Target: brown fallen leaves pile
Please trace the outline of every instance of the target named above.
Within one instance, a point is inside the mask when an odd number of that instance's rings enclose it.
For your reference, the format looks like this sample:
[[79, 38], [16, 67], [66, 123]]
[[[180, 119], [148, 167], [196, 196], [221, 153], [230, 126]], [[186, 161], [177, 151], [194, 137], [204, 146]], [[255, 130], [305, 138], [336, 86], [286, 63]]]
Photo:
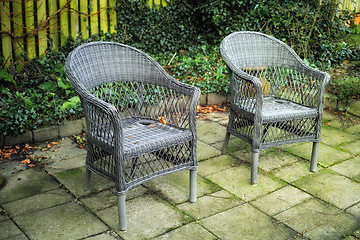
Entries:
[[[35, 164], [39, 162], [39, 160], [40, 160], [46, 157], [42, 156], [39, 156], [35, 157], [35, 156], [31, 154], [31, 151], [40, 147], [36, 146], [32, 146], [28, 144], [24, 144], [26, 145], [6, 146], [2, 149], [0, 149], [0, 162], [4, 160], [9, 159], [9, 160], [14, 159], [19, 160], [22, 164], [26, 164], [29, 167], [33, 167], [37, 166]], [[58, 142], [50, 142], [44, 147], [40, 150], [45, 151], [49, 149], [53, 146], [58, 144]]]
[[203, 106], [199, 105], [197, 107], [197, 118], [207, 119], [206, 114], [210, 113], [214, 113], [225, 112], [228, 110], [228, 103], [221, 103], [217, 105], [207, 105]]

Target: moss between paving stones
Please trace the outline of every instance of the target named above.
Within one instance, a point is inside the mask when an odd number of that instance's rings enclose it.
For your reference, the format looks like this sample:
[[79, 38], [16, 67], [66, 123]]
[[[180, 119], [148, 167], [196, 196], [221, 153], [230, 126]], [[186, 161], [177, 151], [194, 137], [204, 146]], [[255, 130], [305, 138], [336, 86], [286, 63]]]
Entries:
[[284, 223], [296, 231], [303, 234], [306, 237], [313, 240], [334, 239], [342, 239], [343, 236], [351, 235], [354, 230], [358, 227], [358, 222], [349, 214], [329, 204], [317, 199], [313, 198], [308, 201], [306, 201], [286, 211], [274, 216], [275, 219]]
[[[0, 222], [1, 235], [2, 240], [3, 239], [7, 239], [11, 238], [16, 239], [21, 239], [19, 238], [18, 238], [22, 233], [18, 227], [10, 220], [6, 220], [8, 221]], [[26, 237], [25, 239], [27, 239]]]
[[[143, 184], [147, 188], [155, 192], [158, 192], [165, 198], [176, 204], [188, 201], [189, 197], [189, 171], [181, 171], [179, 172], [173, 173], [162, 177], [153, 179]], [[215, 192], [220, 190], [220, 187], [213, 183], [207, 179], [199, 176], [197, 178], [197, 197], [201, 197], [201, 196]]]
[[210, 180], [226, 190], [246, 201], [249, 201], [273, 191], [277, 189], [281, 188], [287, 184], [271, 175], [264, 173], [261, 171], [258, 172], [258, 184], [255, 186], [250, 184], [250, 166], [246, 164], [243, 164], [236, 167], [230, 168], [225, 170], [218, 173], [213, 174], [207, 177]]
[[269, 239], [274, 240], [293, 239], [297, 239], [297, 233], [284, 225], [275, 221], [268, 216], [247, 203], [241, 205], [221, 213], [212, 216], [199, 221], [206, 229], [211, 229], [214, 234], [220, 239]]
[[14, 222], [25, 232], [26, 232], [30, 239], [81, 239], [87, 236], [96, 235], [108, 230], [108, 227], [96, 218], [93, 214], [89, 212], [79, 204], [73, 202], [57, 206], [33, 213], [17, 216], [13, 218]]
[[162, 233], [166, 232], [179, 227], [192, 221], [192, 219], [178, 210], [167, 202], [154, 195], [145, 195], [126, 202], [127, 214], [127, 219], [128, 229], [124, 232], [119, 231], [118, 222], [118, 210], [116, 206], [96, 212], [96, 215], [113, 229], [125, 240], [142, 239], [149, 239], [157, 236]]
[[293, 183], [297, 187], [302, 190], [307, 192], [323, 200], [336, 206], [340, 209], [344, 209], [351, 206], [359, 201], [360, 185], [356, 182], [333, 171], [329, 169], [323, 169], [323, 170], [307, 176]]
[[154, 240], [159, 240], [178, 239], [182, 239], [186, 238], [193, 239], [218, 239], [214, 235], [209, 232], [204, 228], [198, 224], [196, 223], [190, 223], [174, 230], [174, 231], [169, 232], [162, 235], [158, 237], [154, 238]]

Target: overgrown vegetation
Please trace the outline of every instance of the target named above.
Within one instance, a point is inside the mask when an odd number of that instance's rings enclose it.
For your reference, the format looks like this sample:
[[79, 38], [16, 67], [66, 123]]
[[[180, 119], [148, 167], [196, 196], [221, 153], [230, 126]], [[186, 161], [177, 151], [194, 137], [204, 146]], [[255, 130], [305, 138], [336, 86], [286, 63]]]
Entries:
[[[251, 1], [229, 0], [200, 1], [185, 0], [181, 1], [169, 0], [166, 7], [161, 6], [149, 8], [144, 0], [131, 1], [119, 0], [116, 8], [118, 20], [117, 33], [113, 34], [100, 32], [88, 39], [81, 39], [81, 32], [76, 39], [70, 38], [59, 52], [52, 51], [51, 45], [46, 55], [28, 62], [21, 67], [15, 66], [0, 71], [0, 127], [2, 135], [17, 135], [44, 125], [55, 124], [66, 119], [80, 118], [83, 114], [80, 101], [64, 74], [64, 62], [68, 53], [77, 46], [85, 42], [101, 40], [121, 42], [138, 48], [152, 55], [171, 75], [180, 80], [199, 87], [203, 93], [214, 92], [229, 93], [229, 86], [225, 65], [220, 55], [219, 48], [220, 41], [228, 34], [235, 31], [260, 31], [273, 36], [285, 42], [301, 56], [318, 68], [329, 71], [345, 61], [360, 61], [360, 49], [347, 38], [350, 32], [357, 34], [358, 27], [352, 24], [348, 28], [344, 24], [344, 20], [351, 19], [350, 13], [339, 12], [337, 6], [338, 0], [330, 0], [316, 1], [291, 1], [269, 0]], [[348, 74], [349, 71], [355, 72], [359, 69], [341, 67], [341, 71], [333, 70], [334, 75], [329, 90], [338, 95], [340, 99], [360, 98], [360, 88], [357, 74]]]

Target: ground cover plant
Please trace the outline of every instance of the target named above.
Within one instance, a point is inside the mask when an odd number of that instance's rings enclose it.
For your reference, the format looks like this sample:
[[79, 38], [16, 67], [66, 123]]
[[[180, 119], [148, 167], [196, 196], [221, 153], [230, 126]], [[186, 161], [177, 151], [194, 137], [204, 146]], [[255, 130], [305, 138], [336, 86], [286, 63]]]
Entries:
[[123, 0], [118, 2], [116, 9], [118, 21], [117, 32], [113, 34], [100, 32], [87, 39], [82, 39], [81, 32], [75, 39], [70, 37], [58, 53], [52, 50], [50, 40], [47, 54], [31, 61], [24, 55], [25, 63], [0, 70], [0, 127], [2, 135], [18, 135], [42, 126], [56, 124], [67, 119], [74, 119], [82, 117], [82, 110], [80, 100], [64, 74], [64, 62], [68, 53], [77, 46], [85, 42], [101, 40], [121, 42], [138, 48], [151, 55], [176, 79], [199, 87], [203, 93], [217, 92], [229, 94], [229, 85], [226, 68], [219, 51], [220, 41], [228, 34], [234, 31], [260, 31], [273, 36], [285, 42], [313, 66], [332, 73], [332, 80], [328, 90], [344, 100], [351, 98], [360, 99], [360, 90], [358, 78], [358, 65], [352, 63], [360, 60], [360, 52], [357, 39], [358, 27], [352, 24], [347, 27], [344, 22], [352, 23], [352, 17], [349, 13], [339, 12], [335, 0], [311, 1], [297, 1], [263, 0], [259, 1], [221, 0], [210, 1], [200, 0], [168, 1], [166, 7], [149, 8], [145, 0], [131, 1]]

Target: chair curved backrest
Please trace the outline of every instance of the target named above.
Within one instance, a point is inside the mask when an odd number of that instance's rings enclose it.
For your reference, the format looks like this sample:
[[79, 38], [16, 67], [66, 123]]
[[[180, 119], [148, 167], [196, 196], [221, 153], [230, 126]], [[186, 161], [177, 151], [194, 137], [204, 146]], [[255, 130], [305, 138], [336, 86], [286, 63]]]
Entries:
[[67, 65], [68, 69], [74, 76], [75, 81], [82, 85], [88, 90], [100, 85], [115, 82], [121, 82], [128, 81], [154, 83], [161, 85], [165, 85], [169, 84], [169, 76], [163, 68], [147, 54], [129, 46], [120, 43], [108, 42], [94, 42], [85, 44], [75, 49], [67, 58]]
[[245, 31], [243, 32], [236, 32], [231, 34], [224, 38], [221, 44], [221, 53], [226, 62], [231, 62], [236, 67], [240, 69], [243, 68], [266, 67], [277, 67], [294, 68], [297, 64], [298, 55], [289, 47], [284, 43], [275, 38], [259, 32], [249, 32]]

